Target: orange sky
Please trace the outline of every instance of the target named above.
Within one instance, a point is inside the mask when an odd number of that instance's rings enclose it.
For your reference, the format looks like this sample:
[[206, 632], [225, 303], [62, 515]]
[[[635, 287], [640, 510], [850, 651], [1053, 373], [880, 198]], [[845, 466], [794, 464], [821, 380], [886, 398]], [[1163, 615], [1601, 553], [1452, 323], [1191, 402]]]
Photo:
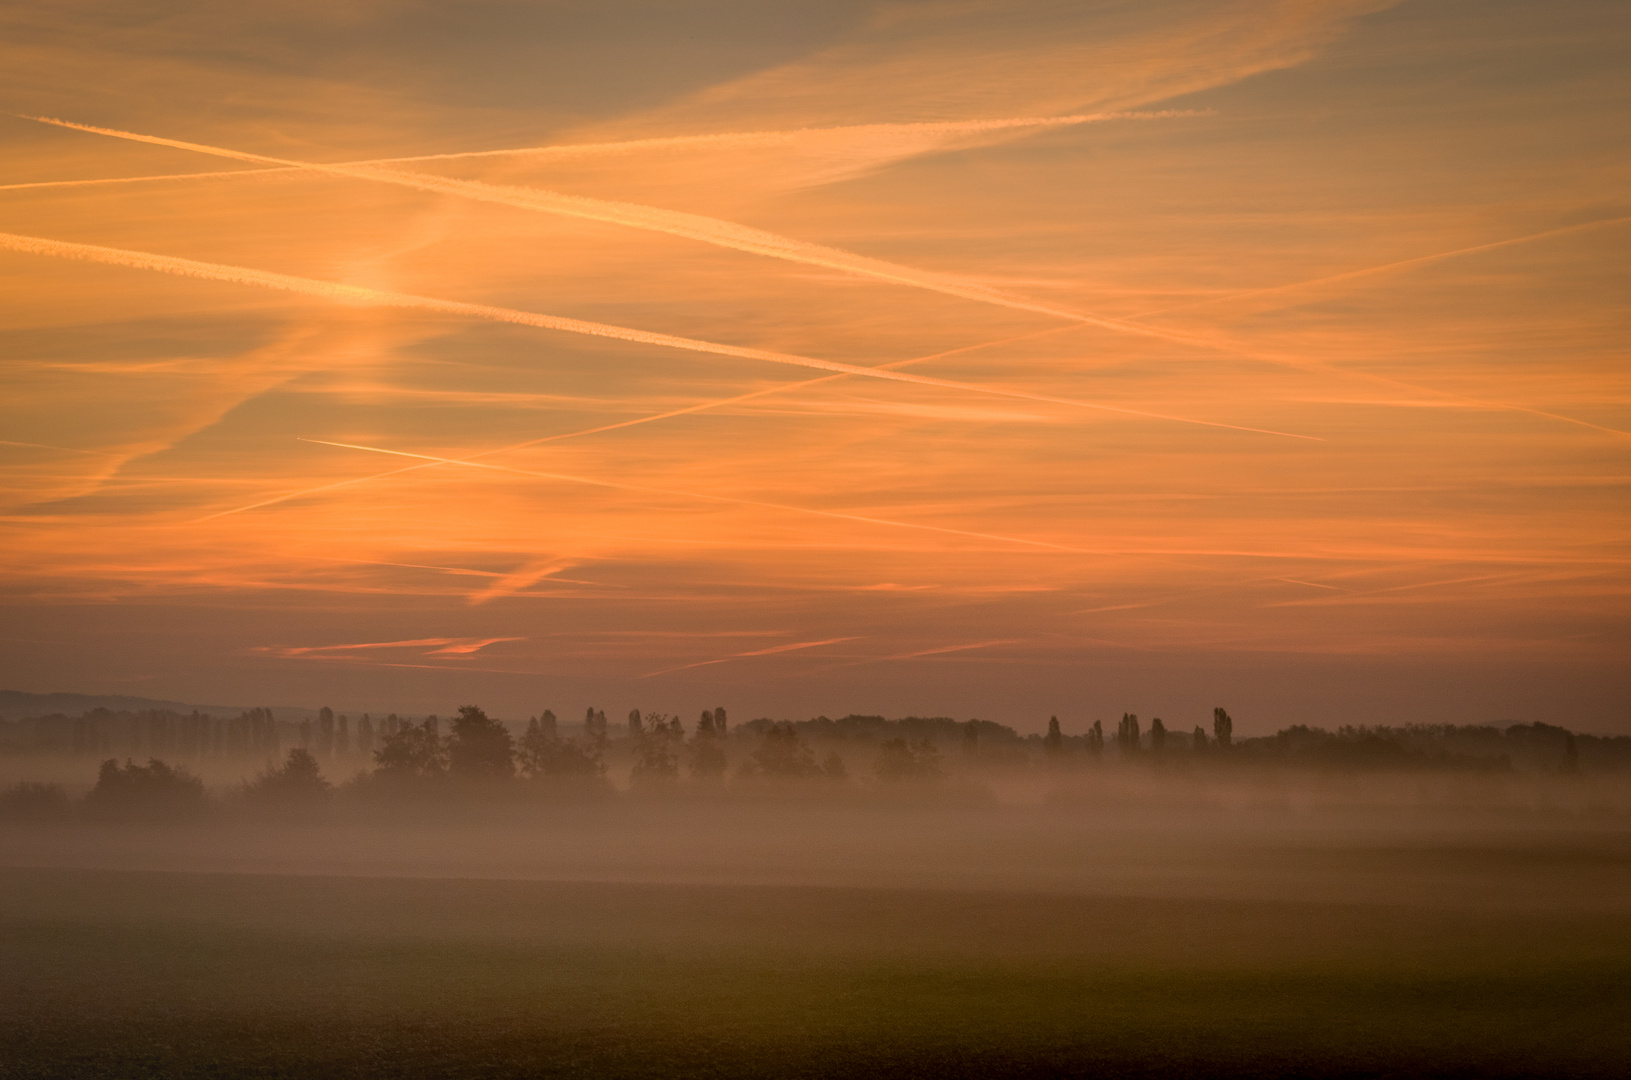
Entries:
[[1131, 710], [1187, 725], [1227, 703], [1248, 732], [1293, 723], [1540, 720], [1626, 732], [1631, 384], [1626, 361], [1628, 59], [1623, 9], [1608, 0], [971, 2], [196, 3], [38, 0], [0, 5], [0, 228], [0, 583], [7, 611], [0, 686], [212, 701], [436, 711], [477, 700], [504, 714], [730, 706], [734, 716], [949, 713], [1037, 728], [1053, 713], [1073, 727]]

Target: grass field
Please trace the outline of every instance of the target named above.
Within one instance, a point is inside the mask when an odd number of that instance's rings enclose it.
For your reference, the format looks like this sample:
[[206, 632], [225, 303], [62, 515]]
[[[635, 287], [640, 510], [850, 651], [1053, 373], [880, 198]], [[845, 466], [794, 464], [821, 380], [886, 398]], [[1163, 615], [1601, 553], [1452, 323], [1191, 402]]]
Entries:
[[[980, 890], [586, 883], [50, 869], [0, 869], [0, 1077], [404, 1076], [415, 1077], [622, 1076], [680, 1077], [875, 1076], [1624, 1076], [1631, 1067], [1631, 928], [1623, 896], [1548, 914], [1530, 907], [1187, 897], [1142, 898]], [[1500, 873], [1546, 873], [1520, 860]]]

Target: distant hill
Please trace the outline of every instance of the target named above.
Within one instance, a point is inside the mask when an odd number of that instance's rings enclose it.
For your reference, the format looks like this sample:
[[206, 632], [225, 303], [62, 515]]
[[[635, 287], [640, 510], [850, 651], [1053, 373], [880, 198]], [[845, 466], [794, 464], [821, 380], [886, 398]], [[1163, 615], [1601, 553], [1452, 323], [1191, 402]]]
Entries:
[[[37, 694], [0, 689], [0, 718], [11, 720], [56, 714], [77, 715], [99, 708], [104, 708], [114, 712], [131, 711], [165, 710], [186, 714], [195, 711], [220, 716], [236, 716], [251, 706], [204, 705], [123, 695], [93, 695], [70, 693]], [[315, 710], [293, 707], [272, 707], [273, 715], [280, 720], [296, 720], [315, 715]]]

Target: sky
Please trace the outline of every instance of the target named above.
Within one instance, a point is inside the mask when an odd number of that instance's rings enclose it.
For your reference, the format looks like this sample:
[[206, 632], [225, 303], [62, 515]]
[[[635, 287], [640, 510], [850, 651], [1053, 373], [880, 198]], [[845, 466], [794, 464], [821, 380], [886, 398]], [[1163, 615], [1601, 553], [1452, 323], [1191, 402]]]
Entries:
[[1627, 364], [1631, 26], [1614, 0], [868, 0], [185, 2], [10, 0], [0, 13], [0, 687], [202, 701], [443, 713], [474, 701], [503, 716], [729, 708], [732, 716], [972, 715], [1035, 732], [1056, 714], [1068, 731], [1131, 711], [1186, 727], [1227, 706], [1242, 734], [1308, 724], [1544, 722], [1631, 733], [1631, 368]]

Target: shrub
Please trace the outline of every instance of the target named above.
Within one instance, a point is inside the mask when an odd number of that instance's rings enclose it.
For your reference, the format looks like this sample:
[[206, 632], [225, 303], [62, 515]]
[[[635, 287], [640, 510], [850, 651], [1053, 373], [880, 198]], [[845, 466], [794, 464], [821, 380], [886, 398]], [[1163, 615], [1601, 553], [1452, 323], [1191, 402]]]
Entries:
[[0, 817], [34, 819], [63, 817], [69, 813], [70, 805], [66, 791], [60, 784], [31, 782], [20, 782], [0, 792]]
[[301, 748], [290, 749], [283, 765], [275, 769], [269, 768], [263, 771], [251, 782], [245, 785], [244, 795], [254, 801], [266, 804], [293, 805], [313, 805], [327, 800], [332, 793], [332, 785], [321, 776], [317, 760], [308, 750]]
[[874, 765], [874, 773], [880, 780], [891, 781], [913, 780], [920, 781], [938, 780], [943, 774], [940, 762], [940, 755], [934, 744], [926, 739], [910, 743], [904, 738], [898, 737], [882, 743], [879, 756]]
[[111, 759], [102, 763], [96, 785], [87, 797], [87, 804], [94, 812], [111, 817], [164, 818], [190, 816], [201, 812], [208, 805], [203, 781], [180, 767], [174, 767], [154, 758], [144, 766], [135, 765], [128, 759], [123, 767]]

